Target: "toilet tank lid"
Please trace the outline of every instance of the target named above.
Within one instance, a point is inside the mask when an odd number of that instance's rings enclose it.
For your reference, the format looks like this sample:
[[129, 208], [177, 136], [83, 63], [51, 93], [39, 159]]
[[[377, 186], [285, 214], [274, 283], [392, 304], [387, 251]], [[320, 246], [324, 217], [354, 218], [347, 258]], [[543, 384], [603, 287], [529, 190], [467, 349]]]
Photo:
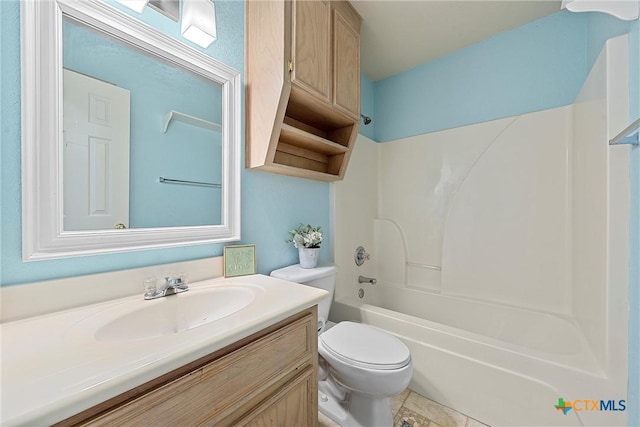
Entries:
[[333, 265], [319, 266], [315, 268], [303, 268], [298, 264], [297, 264], [272, 271], [270, 275], [273, 277], [299, 283], [305, 283], [310, 281], [320, 279], [337, 273], [337, 266]]

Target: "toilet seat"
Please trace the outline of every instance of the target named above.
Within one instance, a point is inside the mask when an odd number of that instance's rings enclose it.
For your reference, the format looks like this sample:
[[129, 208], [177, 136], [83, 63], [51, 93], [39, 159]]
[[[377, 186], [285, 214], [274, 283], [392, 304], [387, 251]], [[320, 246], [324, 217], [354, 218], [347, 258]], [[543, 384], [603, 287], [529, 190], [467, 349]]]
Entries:
[[398, 339], [390, 334], [367, 325], [345, 321], [338, 324], [319, 336], [319, 344], [332, 356], [341, 361], [352, 366], [375, 370], [393, 370], [402, 368], [408, 365], [411, 361], [409, 349]]

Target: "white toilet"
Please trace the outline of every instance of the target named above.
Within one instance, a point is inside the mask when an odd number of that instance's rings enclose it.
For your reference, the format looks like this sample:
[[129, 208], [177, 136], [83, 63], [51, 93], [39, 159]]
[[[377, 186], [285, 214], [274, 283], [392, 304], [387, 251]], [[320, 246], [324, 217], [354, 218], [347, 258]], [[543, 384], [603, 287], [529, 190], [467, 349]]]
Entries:
[[344, 427], [351, 426], [389, 426], [393, 424], [389, 398], [403, 391], [409, 384], [412, 373], [412, 364], [409, 350], [400, 340], [385, 331], [363, 324], [344, 321], [327, 329], [327, 320], [334, 293], [337, 267], [332, 265], [308, 269], [303, 269], [298, 264], [272, 271], [270, 276], [327, 290], [331, 295], [318, 304], [318, 351], [321, 357], [319, 361], [319, 405], [320, 411]]

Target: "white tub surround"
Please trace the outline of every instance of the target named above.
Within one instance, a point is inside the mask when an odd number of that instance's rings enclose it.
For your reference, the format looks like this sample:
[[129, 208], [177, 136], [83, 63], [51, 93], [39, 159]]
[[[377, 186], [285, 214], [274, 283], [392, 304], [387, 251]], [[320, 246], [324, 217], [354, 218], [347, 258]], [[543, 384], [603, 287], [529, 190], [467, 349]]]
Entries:
[[[290, 316], [314, 305], [328, 295], [323, 291], [260, 275], [254, 275], [229, 279], [219, 278], [190, 284], [191, 290], [172, 296], [149, 301], [143, 300], [142, 294], [2, 324], [0, 331], [2, 338], [2, 425], [49, 425], [62, 420], [253, 334]], [[244, 287], [255, 295], [245, 308], [213, 322], [181, 332], [144, 339], [131, 339], [131, 331], [123, 330], [123, 339], [119, 340], [111, 334], [107, 338], [97, 335], [97, 331], [112, 320], [153, 304], [163, 304], [167, 298], [181, 298], [200, 293], [204, 294], [216, 288], [227, 288]], [[148, 318], [145, 322], [157, 322], [158, 319]], [[131, 329], [141, 326], [133, 324]]]
[[[492, 425], [625, 425], [626, 411], [570, 411], [566, 416], [553, 407], [561, 396], [566, 402], [583, 399], [625, 401], [627, 392], [629, 184], [629, 146], [609, 146], [608, 141], [629, 125], [628, 102], [628, 39], [624, 36], [608, 40], [574, 104], [379, 144], [359, 137], [344, 182], [334, 184], [335, 234], [335, 261], [340, 267], [331, 321], [357, 320], [383, 328], [399, 336], [410, 348], [414, 363], [412, 389], [436, 401]], [[353, 250], [363, 244], [372, 258], [359, 268], [353, 261]], [[377, 278], [377, 285], [358, 284], [359, 274]], [[358, 288], [364, 289], [364, 299], [358, 299]]]

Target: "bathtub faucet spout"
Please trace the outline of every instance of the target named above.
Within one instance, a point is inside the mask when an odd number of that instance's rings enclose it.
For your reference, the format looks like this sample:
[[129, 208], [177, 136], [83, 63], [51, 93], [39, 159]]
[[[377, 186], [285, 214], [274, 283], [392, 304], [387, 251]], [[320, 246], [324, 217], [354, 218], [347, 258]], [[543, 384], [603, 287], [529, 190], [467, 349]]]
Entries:
[[363, 276], [359, 276], [358, 278], [358, 282], [361, 283], [369, 283], [373, 285], [376, 285], [377, 281], [375, 278], [371, 278]]

